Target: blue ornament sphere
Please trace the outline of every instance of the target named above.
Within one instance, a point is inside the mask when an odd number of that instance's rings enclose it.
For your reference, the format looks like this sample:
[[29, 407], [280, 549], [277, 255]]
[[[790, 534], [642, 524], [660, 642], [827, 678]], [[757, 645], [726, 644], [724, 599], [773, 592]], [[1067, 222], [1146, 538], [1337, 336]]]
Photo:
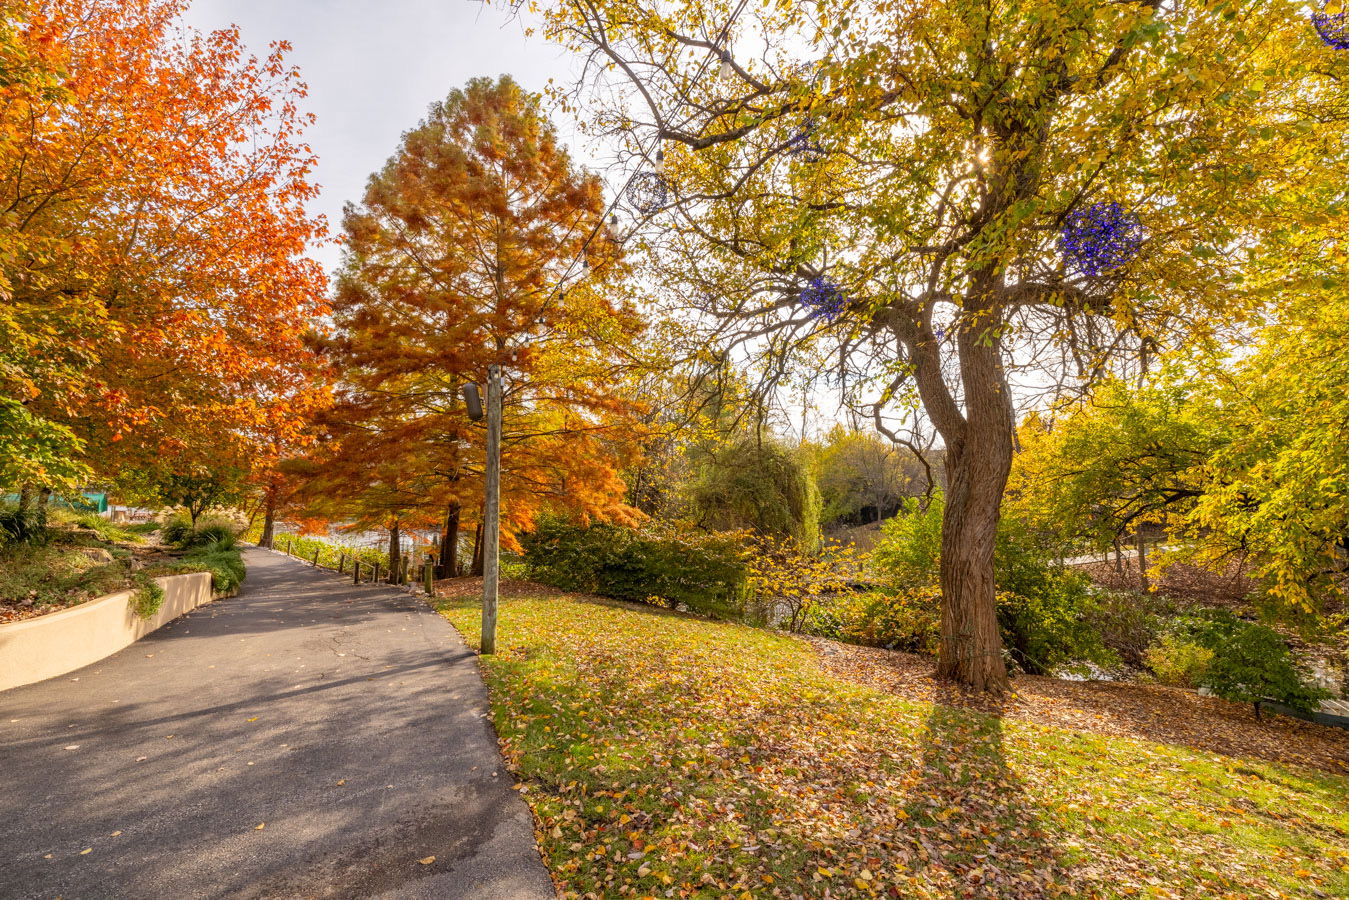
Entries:
[[1085, 275], [1095, 277], [1118, 269], [1130, 262], [1138, 253], [1146, 237], [1139, 216], [1124, 209], [1119, 203], [1111, 201], [1098, 203], [1075, 211], [1068, 216], [1062, 231], [1061, 248], [1066, 258], [1073, 268]]
[[843, 290], [834, 282], [823, 276], [816, 276], [808, 279], [800, 294], [800, 302], [811, 309], [810, 315], [814, 318], [822, 318], [828, 321], [833, 321], [846, 310], [847, 298]]
[[787, 142], [787, 152], [809, 162], [819, 161], [826, 156], [826, 151], [816, 137], [817, 126], [814, 118], [807, 118]]
[[1324, 43], [1337, 50], [1349, 50], [1349, 11], [1342, 11], [1338, 13], [1329, 13], [1325, 12], [1326, 3], [1322, 2], [1322, 9], [1312, 14], [1312, 22], [1314, 26]]

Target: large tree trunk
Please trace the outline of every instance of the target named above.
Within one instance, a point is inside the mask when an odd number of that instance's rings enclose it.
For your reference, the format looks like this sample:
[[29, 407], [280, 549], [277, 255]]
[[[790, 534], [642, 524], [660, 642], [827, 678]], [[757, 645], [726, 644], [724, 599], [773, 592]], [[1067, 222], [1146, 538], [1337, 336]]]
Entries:
[[[946, 441], [946, 486], [940, 569], [942, 616], [938, 676], [980, 691], [1001, 692], [1009, 686], [997, 616], [994, 552], [1001, 501], [1011, 465], [1014, 431], [1014, 414], [1002, 359], [999, 310], [992, 299], [985, 304], [970, 302], [956, 335], [962, 391], [958, 402], [946, 381], [935, 334], [927, 322], [908, 336], [914, 375], [926, 412]], [[988, 270], [972, 274], [977, 296], [995, 297], [993, 272]]]
[[445, 521], [440, 549], [440, 554], [438, 564], [438, 578], [452, 578], [458, 576], [458, 551], [461, 505], [455, 500], [449, 504]]
[[[943, 519], [941, 559], [942, 621], [938, 675], [982, 691], [1002, 691], [1009, 686], [996, 610], [994, 555], [1001, 500], [1010, 464], [1010, 434], [1003, 440], [968, 440], [959, 453], [948, 452], [946, 465], [948, 482]], [[998, 445], [1006, 443], [1005, 453]]]
[[399, 522], [395, 519], [390, 527], [390, 534], [388, 550], [389, 569], [388, 576], [388, 583], [393, 584], [398, 583], [402, 569], [401, 564], [401, 534]]
[[275, 483], [269, 485], [266, 495], [264, 521], [259, 542], [261, 548], [272, 549], [274, 545], [276, 499], [277, 489]]
[[483, 535], [483, 530], [481, 522], [475, 527], [474, 546], [472, 561], [472, 566], [470, 574], [473, 576], [481, 576], [484, 574]]

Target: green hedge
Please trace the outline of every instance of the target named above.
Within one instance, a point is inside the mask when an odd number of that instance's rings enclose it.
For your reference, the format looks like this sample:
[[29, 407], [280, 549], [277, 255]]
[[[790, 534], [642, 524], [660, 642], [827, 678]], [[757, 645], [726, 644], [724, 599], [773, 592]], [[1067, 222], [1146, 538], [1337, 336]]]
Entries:
[[603, 525], [583, 527], [556, 520], [543, 520], [524, 541], [527, 574], [534, 580], [568, 590], [579, 591], [617, 599], [656, 604], [722, 618], [743, 618], [748, 591], [744, 541], [739, 534], [663, 533]]

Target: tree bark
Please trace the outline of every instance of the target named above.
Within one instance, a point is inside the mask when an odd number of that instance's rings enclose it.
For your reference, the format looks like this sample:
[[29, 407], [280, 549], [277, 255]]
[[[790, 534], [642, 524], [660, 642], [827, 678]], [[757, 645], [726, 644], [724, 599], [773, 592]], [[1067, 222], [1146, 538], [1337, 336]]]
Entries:
[[18, 511], [21, 515], [28, 510], [31, 504], [34, 492], [34, 486], [30, 483], [24, 483], [20, 489], [18, 497]]
[[484, 563], [483, 554], [482, 527], [480, 522], [475, 529], [474, 542], [474, 547], [472, 559], [472, 565], [470, 574], [474, 576], [482, 576]]
[[947, 454], [948, 486], [943, 517], [941, 564], [942, 622], [938, 676], [986, 692], [1004, 691], [1009, 685], [997, 615], [994, 555], [1001, 500], [1010, 466], [1010, 434], [981, 436], [979, 441], [969, 441], [957, 452]]
[[1141, 527], [1135, 529], [1135, 538], [1138, 557], [1138, 566], [1140, 581], [1140, 587], [1143, 592], [1150, 592], [1150, 582], [1147, 572], [1146, 545], [1143, 533]]
[[[955, 337], [962, 390], [959, 404], [946, 382], [935, 335], [928, 324], [908, 334], [914, 376], [925, 410], [945, 441], [946, 486], [940, 567], [942, 619], [937, 676], [983, 692], [1000, 693], [1010, 687], [996, 611], [994, 551], [1002, 497], [1012, 462], [1014, 414], [1002, 359], [999, 310], [992, 300], [982, 303], [971, 301]], [[996, 294], [994, 273], [987, 269], [972, 273], [973, 295], [991, 298]]]
[[452, 578], [458, 576], [458, 550], [461, 507], [458, 501], [454, 501], [449, 504], [444, 525], [437, 571], [438, 578]]
[[266, 495], [264, 520], [258, 546], [268, 549], [272, 549], [274, 545], [275, 528], [276, 486], [274, 483], [269, 485]]
[[398, 520], [394, 520], [390, 527], [390, 533], [388, 551], [389, 566], [388, 579], [390, 584], [397, 584], [402, 570], [401, 561], [401, 534]]

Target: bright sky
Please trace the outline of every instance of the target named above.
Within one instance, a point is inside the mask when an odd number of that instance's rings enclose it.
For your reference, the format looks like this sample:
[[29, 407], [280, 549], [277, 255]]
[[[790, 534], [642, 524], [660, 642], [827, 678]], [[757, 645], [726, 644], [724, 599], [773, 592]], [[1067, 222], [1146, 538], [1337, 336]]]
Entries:
[[[523, 24], [510, 20], [503, 6], [488, 7], [474, 0], [195, 0], [187, 18], [188, 24], [206, 31], [238, 24], [245, 45], [261, 56], [273, 40], [288, 40], [294, 47], [290, 60], [299, 67], [310, 89], [306, 108], [318, 117], [307, 136], [319, 159], [314, 179], [323, 190], [313, 210], [326, 215], [333, 230], [339, 228], [342, 205], [361, 198], [367, 178], [393, 154], [401, 134], [418, 124], [430, 104], [473, 77], [509, 74], [530, 91], [542, 91], [551, 76], [564, 84], [571, 77], [572, 61], [564, 51], [540, 37], [525, 37]], [[581, 161], [588, 159], [570, 121], [556, 121], [561, 134]], [[339, 251], [330, 245], [315, 254], [330, 272], [337, 263]]]

